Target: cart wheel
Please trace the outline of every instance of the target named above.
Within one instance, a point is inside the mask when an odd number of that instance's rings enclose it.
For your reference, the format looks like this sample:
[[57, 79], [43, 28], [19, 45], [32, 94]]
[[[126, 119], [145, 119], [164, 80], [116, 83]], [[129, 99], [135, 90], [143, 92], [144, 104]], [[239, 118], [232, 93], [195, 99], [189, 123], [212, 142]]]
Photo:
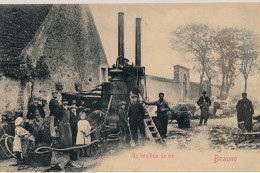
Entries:
[[230, 133], [230, 137], [231, 136], [238, 140], [242, 140], [246, 138], [245, 137], [242, 133], [242, 130], [239, 128], [233, 128]]
[[6, 137], [5, 136], [5, 140], [4, 143], [5, 141], [5, 146], [8, 151], [11, 155], [12, 156], [16, 158], [16, 157], [13, 153], [13, 145], [14, 137], [9, 135]]
[[98, 150], [98, 146], [95, 144], [94, 144], [90, 146], [90, 156], [92, 156], [96, 155]]

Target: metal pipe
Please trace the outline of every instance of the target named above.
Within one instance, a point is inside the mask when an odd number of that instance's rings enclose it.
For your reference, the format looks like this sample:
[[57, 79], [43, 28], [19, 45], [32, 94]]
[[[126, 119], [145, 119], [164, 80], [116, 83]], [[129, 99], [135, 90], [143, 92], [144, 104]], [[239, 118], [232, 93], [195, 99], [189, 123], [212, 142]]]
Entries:
[[119, 12], [118, 15], [118, 54], [119, 58], [120, 56], [124, 57], [124, 14], [123, 12]]
[[136, 43], [135, 47], [136, 45], [136, 49], [135, 54], [136, 52], [135, 59], [135, 65], [139, 67], [141, 66], [141, 18], [136, 18]]

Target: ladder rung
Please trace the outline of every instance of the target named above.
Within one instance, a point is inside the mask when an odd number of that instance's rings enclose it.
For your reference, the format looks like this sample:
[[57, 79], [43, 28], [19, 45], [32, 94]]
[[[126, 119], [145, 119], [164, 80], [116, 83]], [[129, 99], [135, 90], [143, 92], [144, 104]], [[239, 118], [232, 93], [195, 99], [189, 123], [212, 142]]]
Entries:
[[159, 133], [157, 131], [153, 130], [154, 131], [149, 131], [152, 133]]

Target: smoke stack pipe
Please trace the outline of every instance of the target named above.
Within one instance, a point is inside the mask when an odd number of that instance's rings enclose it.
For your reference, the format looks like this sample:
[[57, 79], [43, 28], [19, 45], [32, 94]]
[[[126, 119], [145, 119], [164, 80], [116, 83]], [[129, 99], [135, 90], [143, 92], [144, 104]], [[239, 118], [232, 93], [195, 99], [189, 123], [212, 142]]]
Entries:
[[136, 52], [135, 61], [135, 65], [139, 67], [141, 66], [141, 18], [136, 18]]
[[118, 56], [120, 56], [124, 57], [124, 14], [123, 12], [119, 12], [118, 15]]

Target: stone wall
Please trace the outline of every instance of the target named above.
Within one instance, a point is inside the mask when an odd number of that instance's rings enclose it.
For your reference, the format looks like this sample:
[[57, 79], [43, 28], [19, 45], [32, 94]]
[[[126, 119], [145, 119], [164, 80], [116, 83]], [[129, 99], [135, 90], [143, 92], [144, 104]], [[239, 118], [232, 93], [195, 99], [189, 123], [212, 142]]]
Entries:
[[166, 79], [164, 78], [146, 75], [147, 95], [150, 101], [153, 101], [158, 100], [158, 95], [161, 91], [162, 92], [165, 94], [165, 99], [170, 103], [168, 104], [173, 104], [177, 102], [181, 99], [181, 86], [177, 83], [170, 79]]
[[6, 111], [14, 111], [23, 112], [23, 114], [27, 113], [27, 111], [26, 109], [28, 105], [28, 100], [30, 96], [31, 88], [31, 87], [30, 83], [23, 84], [22, 85], [20, 81], [8, 78], [8, 77], [1, 76], [0, 79], [0, 106], [0, 114], [1, 114]]
[[63, 86], [62, 92], [77, 92], [74, 84], [79, 84], [82, 88], [83, 91], [88, 91], [103, 82], [101, 68], [106, 69], [106, 73], [105, 80], [107, 80], [108, 63], [106, 57], [93, 17], [89, 8], [87, 5], [53, 5], [53, 6], [34, 37], [22, 53], [23, 57], [27, 57], [32, 59], [32, 64], [35, 68], [37, 62], [41, 56], [46, 56], [45, 60], [50, 72], [50, 76], [46, 79], [35, 79], [33, 83], [33, 94], [37, 95], [45, 99], [49, 100], [50, 94], [51, 92], [56, 90], [55, 84], [60, 82]]

